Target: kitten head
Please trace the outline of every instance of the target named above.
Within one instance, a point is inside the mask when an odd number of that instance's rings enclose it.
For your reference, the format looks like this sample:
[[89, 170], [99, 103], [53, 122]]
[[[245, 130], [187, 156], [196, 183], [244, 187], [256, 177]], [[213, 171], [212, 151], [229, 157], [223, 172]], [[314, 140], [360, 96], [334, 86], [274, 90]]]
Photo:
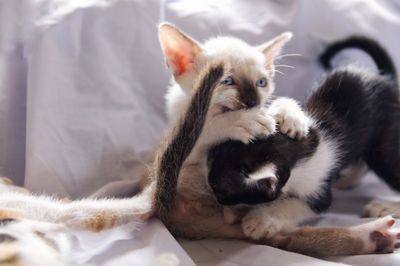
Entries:
[[274, 60], [280, 54], [282, 47], [291, 39], [292, 34], [288, 32], [282, 34], [268, 42], [258, 46], [252, 46], [236, 38], [230, 37], [219, 37], [213, 38], [202, 44], [201, 44], [171, 24], [164, 23], [159, 26], [159, 35], [160, 41], [166, 60], [167, 66], [171, 69], [174, 79], [183, 92], [179, 95], [182, 101], [182, 96], [189, 96], [192, 92], [194, 84], [200, 72], [209, 61], [219, 60], [223, 62], [227, 75], [219, 87], [215, 90], [213, 99], [212, 106], [219, 106], [221, 111], [228, 110], [235, 110], [243, 108], [250, 108], [263, 105], [274, 90], [274, 85], [273, 81], [274, 73]]

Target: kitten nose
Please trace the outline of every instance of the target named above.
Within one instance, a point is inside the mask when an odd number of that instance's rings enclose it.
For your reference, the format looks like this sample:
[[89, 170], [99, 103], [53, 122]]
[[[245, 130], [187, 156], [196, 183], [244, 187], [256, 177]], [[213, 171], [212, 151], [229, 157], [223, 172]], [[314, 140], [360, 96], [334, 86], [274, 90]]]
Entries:
[[246, 102], [245, 103], [247, 108], [251, 108], [256, 106], [260, 103], [259, 102], [258, 98], [253, 97], [251, 98], [246, 99]]
[[248, 79], [244, 79], [242, 80], [241, 81], [241, 85], [237, 87], [239, 95], [238, 95], [240, 99], [242, 104], [247, 108], [249, 109], [254, 107], [260, 104], [261, 102], [261, 96], [257, 88], [253, 85], [252, 81], [246, 80]]

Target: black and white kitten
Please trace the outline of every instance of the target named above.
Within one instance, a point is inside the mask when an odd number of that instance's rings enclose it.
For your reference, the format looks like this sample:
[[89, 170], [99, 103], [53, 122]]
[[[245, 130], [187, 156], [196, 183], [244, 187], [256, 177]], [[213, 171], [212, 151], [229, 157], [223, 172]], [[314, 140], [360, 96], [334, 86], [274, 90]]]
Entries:
[[[363, 159], [371, 169], [394, 189], [400, 190], [400, 105], [395, 66], [387, 53], [376, 41], [363, 37], [352, 37], [329, 46], [320, 59], [328, 66], [331, 58], [342, 49], [352, 47], [362, 49], [372, 57], [380, 70], [380, 74], [351, 67], [335, 70], [328, 75], [312, 93], [305, 103], [304, 110], [313, 121], [308, 136], [301, 140], [293, 140], [279, 133], [267, 138], [261, 138], [247, 145], [236, 141], [229, 141], [219, 145], [212, 150], [209, 155], [210, 170], [208, 180], [218, 201], [224, 205], [251, 204], [260, 204], [242, 213], [242, 227], [246, 235], [255, 239], [271, 236], [280, 231], [290, 230], [300, 223], [327, 209], [332, 201], [331, 189], [332, 183], [343, 169]], [[226, 208], [226, 214], [231, 223], [238, 213], [233, 214], [232, 209]]]

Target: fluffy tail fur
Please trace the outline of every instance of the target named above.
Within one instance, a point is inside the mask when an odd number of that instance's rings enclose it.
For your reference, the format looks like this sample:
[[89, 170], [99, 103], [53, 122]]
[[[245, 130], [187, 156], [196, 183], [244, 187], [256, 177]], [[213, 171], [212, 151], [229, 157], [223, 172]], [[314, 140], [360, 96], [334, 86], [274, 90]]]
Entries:
[[177, 190], [177, 182], [181, 167], [193, 148], [202, 130], [213, 92], [218, 82], [223, 74], [223, 69], [222, 64], [218, 64], [205, 69], [207, 69], [205, 73], [201, 76], [196, 86], [196, 90], [191, 100], [191, 102], [185, 115], [173, 129], [171, 133], [157, 153], [154, 168], [156, 180], [156, 190], [154, 202], [154, 210], [160, 219], [164, 221], [168, 219], [169, 214], [174, 207]]
[[351, 48], [356, 48], [360, 49], [368, 54], [373, 59], [379, 70], [381, 75], [386, 75], [390, 76], [393, 80], [397, 82], [397, 74], [395, 66], [391, 58], [385, 49], [376, 41], [367, 37], [363, 36], [351, 36], [351, 37], [335, 42], [329, 45], [320, 57], [320, 61], [326, 70], [331, 68], [331, 61], [334, 56], [338, 53], [344, 49]]

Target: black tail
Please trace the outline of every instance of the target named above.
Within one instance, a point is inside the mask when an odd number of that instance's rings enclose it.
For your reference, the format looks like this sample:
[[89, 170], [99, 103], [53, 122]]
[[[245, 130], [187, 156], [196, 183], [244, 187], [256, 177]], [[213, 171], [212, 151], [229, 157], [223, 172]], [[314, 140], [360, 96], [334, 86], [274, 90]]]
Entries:
[[174, 207], [177, 190], [177, 182], [181, 167], [193, 148], [202, 130], [213, 92], [224, 72], [222, 65], [218, 65], [211, 67], [205, 75], [201, 75], [201, 80], [196, 86], [196, 91], [191, 100], [191, 102], [183, 118], [175, 127], [172, 132], [157, 152], [155, 164], [154, 168], [156, 180], [156, 190], [154, 204], [155, 211], [159, 218], [166, 223], [168, 223], [169, 215]]
[[333, 43], [329, 45], [320, 57], [320, 61], [323, 66], [327, 69], [331, 69], [331, 61], [334, 56], [339, 52], [344, 49], [349, 48], [357, 48], [362, 50], [371, 56], [378, 68], [381, 74], [390, 76], [397, 83], [397, 74], [395, 66], [391, 58], [385, 49], [376, 41], [367, 37], [363, 36], [353, 36]]

